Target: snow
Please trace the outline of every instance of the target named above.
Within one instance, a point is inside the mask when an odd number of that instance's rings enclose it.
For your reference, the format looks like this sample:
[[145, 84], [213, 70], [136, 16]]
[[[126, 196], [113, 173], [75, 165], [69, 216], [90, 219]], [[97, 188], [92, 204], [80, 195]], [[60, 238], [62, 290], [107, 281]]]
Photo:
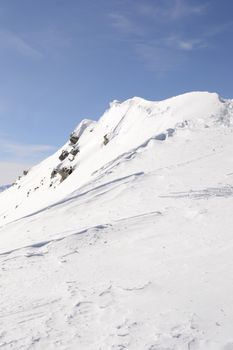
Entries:
[[[114, 101], [98, 122], [84, 120], [74, 131], [80, 137], [76, 146], [81, 151], [74, 157], [69, 156], [61, 163], [58, 158], [62, 150], [71, 150], [73, 146], [68, 142], [55, 154], [33, 168], [12, 187], [0, 194], [0, 279], [0, 346], [4, 349], [160, 350], [216, 349], [233, 350], [233, 286], [232, 282], [233, 268], [232, 258], [233, 248], [232, 232], [233, 162], [232, 156], [233, 138], [233, 101], [221, 99], [216, 93], [192, 92], [162, 101], [153, 102], [136, 97], [122, 103]], [[51, 180], [51, 173], [54, 168], [67, 166], [75, 169], [61, 184], [59, 173]], [[104, 146], [104, 134], [109, 140]]]

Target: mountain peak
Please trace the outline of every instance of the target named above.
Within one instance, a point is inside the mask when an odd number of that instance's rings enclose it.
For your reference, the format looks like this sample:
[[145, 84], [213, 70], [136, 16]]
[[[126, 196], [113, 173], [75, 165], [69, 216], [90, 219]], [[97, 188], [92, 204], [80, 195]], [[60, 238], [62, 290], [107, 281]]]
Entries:
[[113, 164], [126, 155], [134, 154], [151, 142], [164, 142], [170, 146], [184, 136], [193, 132], [203, 132], [208, 133], [210, 129], [216, 128], [220, 126], [231, 126], [233, 118], [232, 102], [221, 100], [217, 93], [201, 92], [196, 91], [187, 93], [161, 101], [148, 101], [139, 97], [134, 97], [121, 103], [114, 101], [98, 122], [85, 119], [77, 126], [65, 145], [52, 156], [30, 170], [28, 174], [18, 179], [10, 190], [1, 194], [3, 206], [0, 203], [0, 220], [1, 224], [5, 223], [52, 204], [93, 180], [99, 174], [103, 174], [110, 164]]

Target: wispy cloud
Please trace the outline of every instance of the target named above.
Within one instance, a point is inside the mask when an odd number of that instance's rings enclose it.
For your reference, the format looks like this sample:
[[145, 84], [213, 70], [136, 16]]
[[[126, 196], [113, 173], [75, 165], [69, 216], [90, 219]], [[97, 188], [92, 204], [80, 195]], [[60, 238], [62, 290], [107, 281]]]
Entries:
[[170, 12], [171, 18], [177, 19], [177, 20], [183, 17], [186, 17], [192, 15], [201, 15], [206, 12], [207, 5], [206, 3], [202, 4], [192, 4], [186, 0], [175, 0], [173, 5], [170, 9]]
[[32, 162], [42, 158], [48, 154], [49, 153], [55, 150], [55, 147], [50, 145], [23, 144], [12, 142], [2, 138], [1, 140], [0, 138], [0, 145], [1, 153], [0, 158], [3, 158], [15, 161], [30, 161]]
[[151, 71], [159, 73], [166, 72], [177, 69], [188, 59], [188, 55], [195, 50], [206, 49], [206, 43], [204, 38], [188, 38], [182, 37], [178, 35], [171, 35], [166, 37], [160, 37], [159, 39], [139, 41], [133, 45], [133, 49], [137, 54], [139, 60]]
[[12, 32], [1, 30], [0, 33], [0, 48], [6, 50], [11, 50], [15, 52], [20, 55], [35, 58], [39, 58], [43, 57], [42, 53], [36, 49], [20, 36]]
[[153, 4], [145, 4], [139, 3], [136, 7], [136, 11], [140, 14], [152, 18], [159, 20], [167, 20], [165, 21], [174, 20], [178, 20], [187, 17], [191, 15], [200, 15], [204, 14], [207, 8], [207, 3], [199, 4], [193, 4], [189, 1], [185, 0], [165, 0], [159, 1]]
[[185, 62], [187, 57], [186, 54], [194, 50], [200, 49], [205, 47], [205, 43], [200, 39], [185, 39], [180, 37], [176, 35], [166, 37], [162, 37], [158, 39], [152, 40], [145, 40], [139, 41], [135, 43], [133, 48], [136, 53], [139, 60], [151, 71], [159, 73], [164, 73], [176, 69], [184, 62]]
[[[158, 73], [164, 73], [173, 69], [176, 69], [180, 63], [184, 60], [184, 56], [181, 54], [180, 50], [175, 49], [171, 49], [167, 46], [162, 45], [158, 42], [154, 41], [149, 41], [145, 42], [140, 42], [135, 45], [134, 50], [136, 53], [139, 61], [140, 61], [145, 65], [148, 70]], [[172, 50], [172, 55], [171, 53]]]
[[160, 45], [165, 45], [167, 48], [187, 51], [197, 50], [198, 49], [205, 48], [206, 46], [204, 37], [200, 38], [188, 38], [184, 36], [174, 35], [172, 35], [165, 38], [164, 37], [162, 41], [160, 41]]
[[142, 32], [142, 28], [132, 20], [125, 14], [119, 13], [112, 13], [110, 14], [109, 15], [109, 19], [110, 18], [112, 26], [123, 33], [130, 34], [138, 35], [139, 33], [141, 36]]
[[210, 6], [210, 2], [197, 2], [185, 0], [158, 0], [154, 2], [146, 2], [135, 1], [133, 4], [131, 13], [127, 8], [121, 7], [121, 11], [115, 14], [111, 14], [111, 25], [122, 34], [124, 34], [127, 41], [131, 46], [136, 58], [142, 62], [149, 70], [156, 72], [161, 72], [170, 71], [180, 66], [188, 59], [191, 52], [211, 48], [211, 40], [228, 29], [233, 23], [225, 23], [208, 26], [203, 21], [201, 26], [189, 26], [189, 20], [193, 21], [194, 18], [205, 15]]

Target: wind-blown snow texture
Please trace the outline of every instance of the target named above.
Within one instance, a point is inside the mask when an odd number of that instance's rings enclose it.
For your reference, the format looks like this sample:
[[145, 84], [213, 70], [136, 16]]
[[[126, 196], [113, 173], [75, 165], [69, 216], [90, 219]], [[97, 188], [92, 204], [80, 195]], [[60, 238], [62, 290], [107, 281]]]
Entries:
[[[233, 350], [233, 234], [233, 156], [233, 101], [220, 99], [216, 93], [194, 92], [158, 102], [150, 102], [137, 97], [121, 103], [114, 101], [98, 122], [84, 120], [75, 131], [80, 140], [72, 145], [69, 141], [55, 154], [33, 168], [10, 188], [0, 194], [0, 347], [4, 349], [147, 350], [188, 350], [207, 349]], [[62, 183], [60, 171], [65, 168], [74, 170]], [[62, 150], [67, 150], [69, 154], [63, 161], [58, 160]], [[79, 152], [75, 156], [69, 153], [78, 148]]]

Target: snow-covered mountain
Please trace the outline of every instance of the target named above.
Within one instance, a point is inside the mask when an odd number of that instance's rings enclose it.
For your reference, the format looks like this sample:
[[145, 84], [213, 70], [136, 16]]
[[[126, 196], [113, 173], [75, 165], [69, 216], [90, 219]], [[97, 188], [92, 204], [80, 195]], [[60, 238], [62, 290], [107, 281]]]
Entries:
[[0, 307], [0, 346], [4, 349], [39, 349], [124, 350], [233, 349], [232, 256], [233, 198], [233, 101], [221, 99], [216, 93], [194, 92], [157, 102], [147, 101], [140, 98], [133, 98], [122, 103], [114, 101], [98, 122], [83, 120], [70, 136], [66, 144], [53, 155], [23, 174], [12, 187], [0, 194], [0, 264], [1, 268]]

